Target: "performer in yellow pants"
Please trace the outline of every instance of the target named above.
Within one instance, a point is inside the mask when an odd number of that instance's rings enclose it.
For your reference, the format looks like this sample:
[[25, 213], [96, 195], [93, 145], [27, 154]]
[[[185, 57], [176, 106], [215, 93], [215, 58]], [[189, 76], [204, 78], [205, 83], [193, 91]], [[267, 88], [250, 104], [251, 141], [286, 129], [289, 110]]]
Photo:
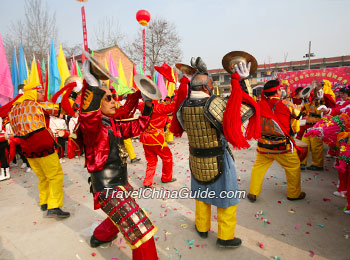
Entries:
[[[224, 240], [229, 240], [234, 239], [235, 230], [236, 224], [236, 215], [237, 205], [226, 208], [221, 208], [217, 207], [217, 213], [218, 231], [217, 238]], [[207, 232], [211, 227], [211, 204], [208, 204], [202, 201], [196, 200], [195, 224], [199, 232]]]
[[59, 158], [56, 152], [55, 152], [47, 156], [36, 158], [27, 158], [30, 165], [34, 172], [37, 176], [39, 180], [38, 185], [40, 201], [40, 205], [44, 205], [47, 204], [47, 209], [59, 208], [63, 206], [63, 173]]
[[127, 151], [130, 159], [132, 163], [133, 162], [136, 162], [141, 160], [140, 158], [136, 158], [136, 155], [134, 151], [132, 143], [131, 138], [127, 138], [129, 139], [124, 139], [124, 144]]
[[265, 154], [258, 151], [257, 154], [256, 161], [253, 167], [251, 174], [251, 180], [250, 184], [249, 193], [256, 196], [260, 196], [263, 180], [266, 172], [269, 168], [275, 159], [283, 168], [284, 168], [287, 180], [287, 198], [297, 198], [301, 195], [300, 172], [300, 161], [295, 148], [293, 153], [289, 152], [285, 153], [275, 153], [277, 154], [267, 153]]
[[303, 165], [307, 165], [307, 163], [309, 152], [311, 149], [312, 161], [312, 165], [316, 166], [317, 167], [323, 168], [324, 162], [324, 146], [322, 140], [316, 137], [305, 137], [303, 136], [301, 140], [307, 144], [308, 144], [308, 151], [307, 155], [303, 161], [301, 161], [302, 166]]

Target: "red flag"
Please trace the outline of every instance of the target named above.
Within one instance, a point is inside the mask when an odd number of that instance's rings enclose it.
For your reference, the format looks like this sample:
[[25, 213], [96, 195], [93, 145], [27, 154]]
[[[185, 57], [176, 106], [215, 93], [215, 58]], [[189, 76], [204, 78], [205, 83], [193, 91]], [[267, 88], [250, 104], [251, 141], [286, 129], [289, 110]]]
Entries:
[[43, 85], [42, 74], [41, 68], [39, 60], [37, 60], [37, 69], [39, 77], [39, 78], [41, 85]]
[[134, 76], [137, 74], [136, 69], [134, 63], [133, 66], [133, 83], [132, 87], [134, 87], [137, 91], [138, 89], [134, 81]]

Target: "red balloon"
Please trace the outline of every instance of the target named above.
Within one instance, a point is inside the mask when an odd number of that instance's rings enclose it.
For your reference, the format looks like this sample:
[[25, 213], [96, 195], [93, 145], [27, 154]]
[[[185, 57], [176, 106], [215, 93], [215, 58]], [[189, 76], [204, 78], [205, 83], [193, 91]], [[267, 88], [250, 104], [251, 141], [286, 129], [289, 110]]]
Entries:
[[140, 25], [141, 24], [143, 26], [147, 26], [149, 21], [150, 21], [151, 16], [150, 13], [146, 10], [139, 10], [136, 14], [136, 18]]

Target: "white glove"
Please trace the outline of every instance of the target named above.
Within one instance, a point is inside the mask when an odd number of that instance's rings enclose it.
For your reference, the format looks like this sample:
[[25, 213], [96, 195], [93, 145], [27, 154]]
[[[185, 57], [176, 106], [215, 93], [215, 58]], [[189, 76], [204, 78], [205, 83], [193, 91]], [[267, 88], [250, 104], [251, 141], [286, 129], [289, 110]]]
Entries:
[[348, 110], [350, 111], [350, 104], [346, 106], [345, 107], [340, 109], [340, 112], [345, 113], [347, 109]]
[[324, 93], [322, 89], [321, 89], [317, 92], [316, 97], [318, 99], [322, 99], [324, 95]]
[[83, 68], [84, 78], [88, 84], [88, 85], [92, 86], [97, 87], [99, 86], [99, 82], [90, 72], [90, 61], [86, 60], [85, 61], [83, 65]]
[[81, 90], [83, 86], [81, 82], [82, 81], [78, 81], [77, 79], [76, 84], [77, 84], [76, 87], [73, 88], [73, 91], [77, 93], [79, 93]]
[[234, 72], [237, 72], [241, 78], [242, 79], [244, 79], [248, 77], [250, 72], [251, 62], [249, 62], [247, 66], [245, 63], [241, 62], [240, 62], [238, 66], [237, 63], [234, 67]]
[[327, 114], [330, 112], [330, 109], [325, 106], [326, 105], [322, 105], [318, 107], [317, 110], [320, 110], [322, 113]]

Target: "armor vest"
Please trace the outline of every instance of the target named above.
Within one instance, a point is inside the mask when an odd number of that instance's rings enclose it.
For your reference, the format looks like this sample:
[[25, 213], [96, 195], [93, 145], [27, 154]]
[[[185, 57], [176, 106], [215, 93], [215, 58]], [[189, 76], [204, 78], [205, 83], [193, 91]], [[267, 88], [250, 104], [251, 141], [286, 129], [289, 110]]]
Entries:
[[[112, 188], [120, 185], [123, 186], [128, 183], [127, 176], [127, 160], [128, 154], [124, 145], [123, 138], [116, 137], [112, 129], [108, 129], [109, 145], [110, 148], [107, 160], [103, 170], [99, 171], [91, 172], [91, 184], [93, 193], [102, 191], [105, 187]], [[107, 126], [108, 128], [111, 127], [111, 123], [109, 119], [103, 117], [102, 120], [103, 124]], [[115, 126], [118, 127], [118, 124]]]
[[220, 131], [214, 127], [214, 126], [205, 115], [205, 107], [208, 98], [202, 99], [186, 99], [181, 109], [183, 124], [188, 136], [190, 155], [189, 159], [192, 176], [201, 184], [209, 184], [215, 182], [220, 177], [223, 172], [223, 159], [224, 149], [222, 146], [220, 135]]

